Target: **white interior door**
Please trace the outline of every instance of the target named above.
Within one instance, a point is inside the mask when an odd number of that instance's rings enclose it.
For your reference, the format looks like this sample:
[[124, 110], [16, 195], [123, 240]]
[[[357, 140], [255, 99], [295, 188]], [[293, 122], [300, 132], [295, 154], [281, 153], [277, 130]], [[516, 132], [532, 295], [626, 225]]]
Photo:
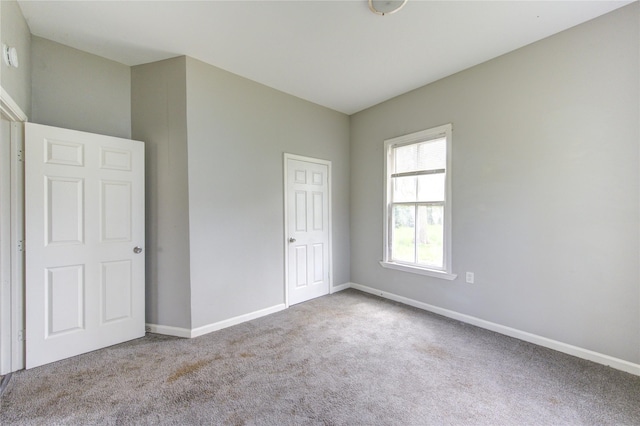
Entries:
[[27, 123], [25, 129], [26, 302], [26, 367], [30, 368], [143, 336], [145, 332], [144, 323], [144, 241], [144, 144], [140, 142]]
[[330, 162], [291, 155], [285, 155], [286, 196], [286, 204], [287, 285], [289, 305], [299, 303], [317, 297], [328, 294], [330, 287], [330, 252]]

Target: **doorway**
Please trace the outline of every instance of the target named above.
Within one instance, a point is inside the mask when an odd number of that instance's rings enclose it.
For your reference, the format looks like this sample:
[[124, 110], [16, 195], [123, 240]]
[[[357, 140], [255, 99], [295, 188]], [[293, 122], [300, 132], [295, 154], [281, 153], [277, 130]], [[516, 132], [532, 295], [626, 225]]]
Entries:
[[303, 302], [329, 293], [332, 278], [331, 265], [332, 254], [331, 241], [331, 161], [324, 160], [290, 154], [284, 154], [285, 206], [285, 290], [287, 306]]

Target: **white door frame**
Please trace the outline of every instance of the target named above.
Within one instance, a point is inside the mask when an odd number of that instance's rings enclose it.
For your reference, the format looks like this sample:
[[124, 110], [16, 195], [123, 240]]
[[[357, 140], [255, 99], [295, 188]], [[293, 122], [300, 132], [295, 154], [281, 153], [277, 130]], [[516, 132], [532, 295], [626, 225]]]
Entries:
[[[0, 249], [8, 263], [9, 273], [3, 276], [3, 280], [0, 284], [0, 317], [3, 321], [0, 325], [0, 374], [7, 374], [24, 368], [24, 353], [25, 348], [24, 335], [24, 204], [24, 169], [23, 154], [24, 150], [23, 123], [29, 121], [27, 116], [4, 89], [0, 87], [0, 114], [2, 118], [10, 122], [9, 160], [3, 163], [3, 169], [9, 164], [9, 173], [3, 172], [2, 180], [8, 178], [10, 183], [10, 192], [2, 192], [0, 204], [8, 206], [9, 218], [3, 218], [3, 232], [9, 231], [3, 237]], [[4, 323], [8, 320], [9, 324]]]
[[283, 238], [284, 246], [284, 272], [285, 306], [289, 308], [289, 259], [288, 240], [289, 236], [288, 221], [288, 192], [287, 188], [288, 182], [288, 160], [294, 160], [326, 165], [328, 170], [328, 186], [327, 191], [328, 207], [328, 246], [329, 256], [328, 260], [329, 268], [329, 294], [333, 293], [333, 262], [332, 239], [332, 204], [331, 199], [332, 189], [331, 161], [292, 154], [284, 153], [283, 170], [284, 182], [283, 180], [284, 203], [284, 234]]

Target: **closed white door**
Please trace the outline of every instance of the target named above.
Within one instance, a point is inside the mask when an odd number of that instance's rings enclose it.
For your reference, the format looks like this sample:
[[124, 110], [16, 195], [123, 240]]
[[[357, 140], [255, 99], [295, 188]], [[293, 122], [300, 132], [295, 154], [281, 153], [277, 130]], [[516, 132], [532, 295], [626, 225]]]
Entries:
[[330, 240], [330, 162], [285, 154], [286, 186], [286, 216], [287, 274], [288, 305], [290, 305], [328, 294], [330, 287], [330, 257], [331, 253]]
[[30, 368], [143, 336], [145, 332], [144, 309], [144, 144], [140, 142], [28, 123], [25, 127], [26, 307], [26, 367]]

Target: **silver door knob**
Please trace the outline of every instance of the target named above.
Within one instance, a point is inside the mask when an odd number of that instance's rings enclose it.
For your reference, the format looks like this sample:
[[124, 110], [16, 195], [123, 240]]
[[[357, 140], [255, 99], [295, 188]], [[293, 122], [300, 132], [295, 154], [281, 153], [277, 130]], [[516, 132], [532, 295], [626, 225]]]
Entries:
[[296, 239], [294, 238], [289, 238], [289, 242], [292, 243], [296, 242]]
[[136, 246], [133, 250], [134, 253], [137, 254], [141, 253], [142, 252], [142, 248], [138, 246]]

